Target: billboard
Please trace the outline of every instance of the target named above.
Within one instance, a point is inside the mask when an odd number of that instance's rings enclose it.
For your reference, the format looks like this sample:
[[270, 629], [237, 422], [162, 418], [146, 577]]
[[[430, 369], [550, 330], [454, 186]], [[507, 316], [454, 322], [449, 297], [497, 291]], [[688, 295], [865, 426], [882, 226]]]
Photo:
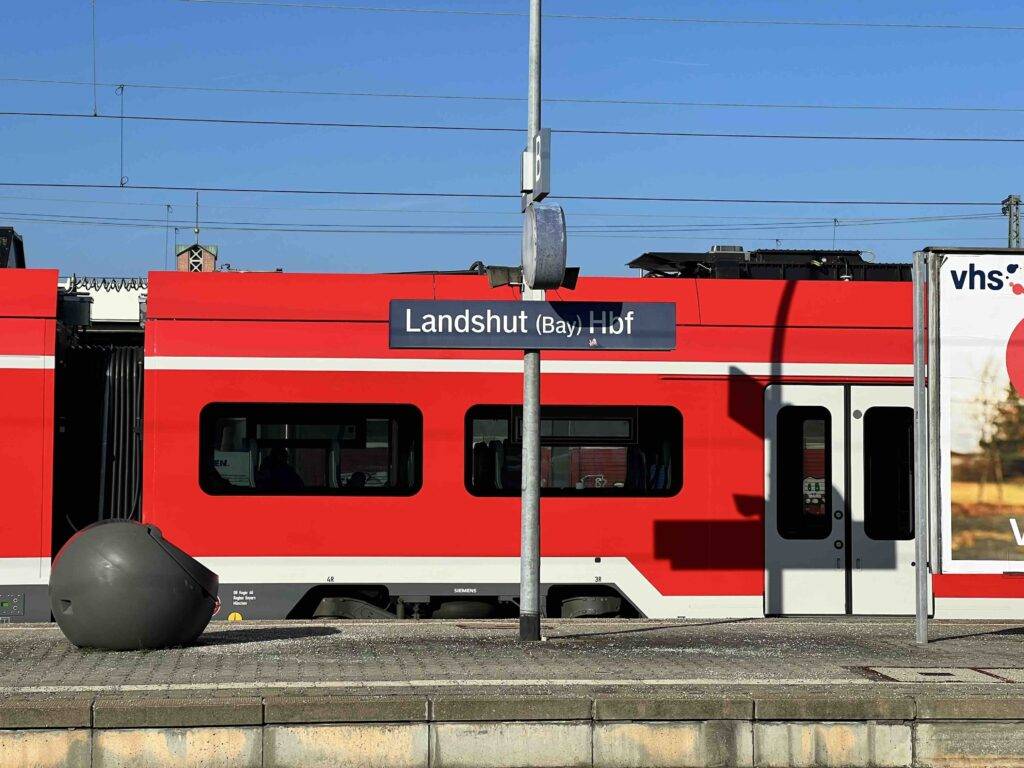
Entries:
[[956, 573], [1000, 573], [1024, 570], [1024, 340], [1024, 253], [947, 253], [941, 265], [939, 311], [941, 421], [940, 464], [942, 496], [942, 571]]

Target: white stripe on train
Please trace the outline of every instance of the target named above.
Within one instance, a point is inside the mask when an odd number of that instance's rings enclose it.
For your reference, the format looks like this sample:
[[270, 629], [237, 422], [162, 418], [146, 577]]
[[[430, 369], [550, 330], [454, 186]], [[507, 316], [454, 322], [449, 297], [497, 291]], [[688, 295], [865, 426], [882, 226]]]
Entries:
[[[203, 557], [201, 561], [219, 575], [222, 584], [326, 583], [331, 576], [335, 583], [443, 584], [456, 587], [484, 583], [518, 584], [519, 558], [335, 557]], [[733, 596], [707, 595], [667, 596], [660, 594], [626, 558], [606, 557], [598, 564], [591, 558], [547, 558], [542, 560], [542, 577], [545, 583], [583, 584], [590, 583], [613, 583], [650, 618], [758, 618], [764, 616], [762, 595]], [[937, 597], [933, 614], [940, 619], [975, 619], [1024, 620], [1024, 598]], [[0, 558], [0, 592], [4, 585], [46, 585], [50, 574], [50, 557]]]
[[55, 359], [53, 355], [10, 355], [0, 354], [0, 370], [5, 369], [53, 370], [55, 366]]
[[[255, 371], [462, 373], [522, 373], [522, 361], [515, 359], [370, 358], [215, 356], [147, 356], [144, 365], [148, 370]], [[779, 376], [849, 378], [912, 378], [913, 372], [912, 364], [866, 363], [795, 363], [620, 360], [548, 360], [542, 360], [542, 372], [561, 374], [631, 374], [711, 376]]]

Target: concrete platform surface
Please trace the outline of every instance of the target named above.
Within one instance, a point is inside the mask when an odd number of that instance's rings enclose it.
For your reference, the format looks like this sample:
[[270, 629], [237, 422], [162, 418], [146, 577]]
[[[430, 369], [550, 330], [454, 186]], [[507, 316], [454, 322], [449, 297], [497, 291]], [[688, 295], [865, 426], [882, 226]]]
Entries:
[[312, 693], [366, 695], [497, 694], [508, 693], [561, 696], [721, 693], [794, 696], [801, 695], [909, 695], [938, 692], [960, 696], [1024, 696], [1024, 624], [948, 621], [932, 623], [932, 642], [924, 647], [914, 644], [912, 620], [844, 618], [676, 621], [616, 620], [545, 620], [545, 641], [534, 644], [519, 643], [515, 621], [333, 621], [217, 623], [208, 628], [195, 647], [145, 652], [105, 652], [80, 650], [69, 644], [54, 624], [0, 624], [0, 696], [121, 693], [247, 696]]

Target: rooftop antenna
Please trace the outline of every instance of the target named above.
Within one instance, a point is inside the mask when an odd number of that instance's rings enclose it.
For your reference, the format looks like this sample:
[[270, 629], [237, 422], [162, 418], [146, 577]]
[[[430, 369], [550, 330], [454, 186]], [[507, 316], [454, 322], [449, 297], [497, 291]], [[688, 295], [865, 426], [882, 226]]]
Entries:
[[195, 225], [194, 229], [195, 239], [195, 244], [198, 245], [199, 243], [200, 228], [199, 223], [199, 193], [197, 190], [196, 194], [195, 207]]

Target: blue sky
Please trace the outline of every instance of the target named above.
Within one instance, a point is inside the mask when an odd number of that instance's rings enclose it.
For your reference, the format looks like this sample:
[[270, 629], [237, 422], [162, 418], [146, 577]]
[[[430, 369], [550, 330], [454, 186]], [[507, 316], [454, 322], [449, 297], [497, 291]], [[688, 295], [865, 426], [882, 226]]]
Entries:
[[[1023, 32], [705, 25], [551, 19], [545, 25], [544, 96], [699, 101], [1024, 107], [1019, 76]], [[189, 3], [178, 0], [97, 0], [98, 78], [101, 83], [143, 83], [218, 87], [522, 96], [526, 93], [526, 18], [392, 13]], [[554, 194], [839, 199], [993, 200], [1024, 190], [1020, 169], [1024, 144], [863, 143], [555, 135], [553, 147]], [[125, 122], [124, 173], [132, 184], [504, 193], [516, 192], [521, 135]], [[202, 241], [219, 245], [222, 261], [239, 268], [299, 271], [373, 271], [461, 268], [476, 260], [507, 264], [519, 261], [518, 201], [296, 196], [204, 193], [201, 198]], [[704, 250], [715, 242], [770, 247], [832, 247], [832, 226], [806, 227], [839, 218], [836, 245], [870, 250], [879, 260], [907, 260], [923, 244], [1004, 245], [1006, 226], [998, 207], [970, 209], [594, 202], [564, 201], [570, 228], [570, 261], [591, 274], [623, 274], [626, 261], [648, 250]], [[191, 241], [194, 195], [189, 192], [0, 188], [0, 223], [10, 222], [24, 235], [29, 264], [94, 275], [132, 275], [164, 267], [168, 234], [164, 227], [99, 226], [94, 219], [144, 224], [163, 221], [170, 203], [180, 242]], [[723, 109], [654, 106], [546, 104], [543, 121], [549, 128], [1022, 137], [1021, 113]], [[525, 103], [192, 92], [126, 88], [126, 114], [358, 122], [525, 126]], [[549, 13], [972, 24], [1024, 24], [1006, 4], [949, 2], [693, 2], [678, 0], [545, 0]], [[118, 183], [121, 171], [118, 121], [0, 117], [0, 181]], [[38, 0], [4, 5], [5, 50], [0, 77], [89, 81], [93, 75], [89, 0]], [[5, 111], [92, 112], [92, 87], [0, 82]], [[294, 227], [403, 226], [510, 228], [502, 234], [301, 233], [241, 231], [250, 223]], [[527, 0], [325, 0], [323, 4], [523, 11]], [[990, 213], [983, 219], [852, 226], [852, 219]], [[113, 86], [98, 88], [99, 112], [116, 115], [121, 105]], [[88, 226], [30, 220], [57, 216], [91, 222]]]

